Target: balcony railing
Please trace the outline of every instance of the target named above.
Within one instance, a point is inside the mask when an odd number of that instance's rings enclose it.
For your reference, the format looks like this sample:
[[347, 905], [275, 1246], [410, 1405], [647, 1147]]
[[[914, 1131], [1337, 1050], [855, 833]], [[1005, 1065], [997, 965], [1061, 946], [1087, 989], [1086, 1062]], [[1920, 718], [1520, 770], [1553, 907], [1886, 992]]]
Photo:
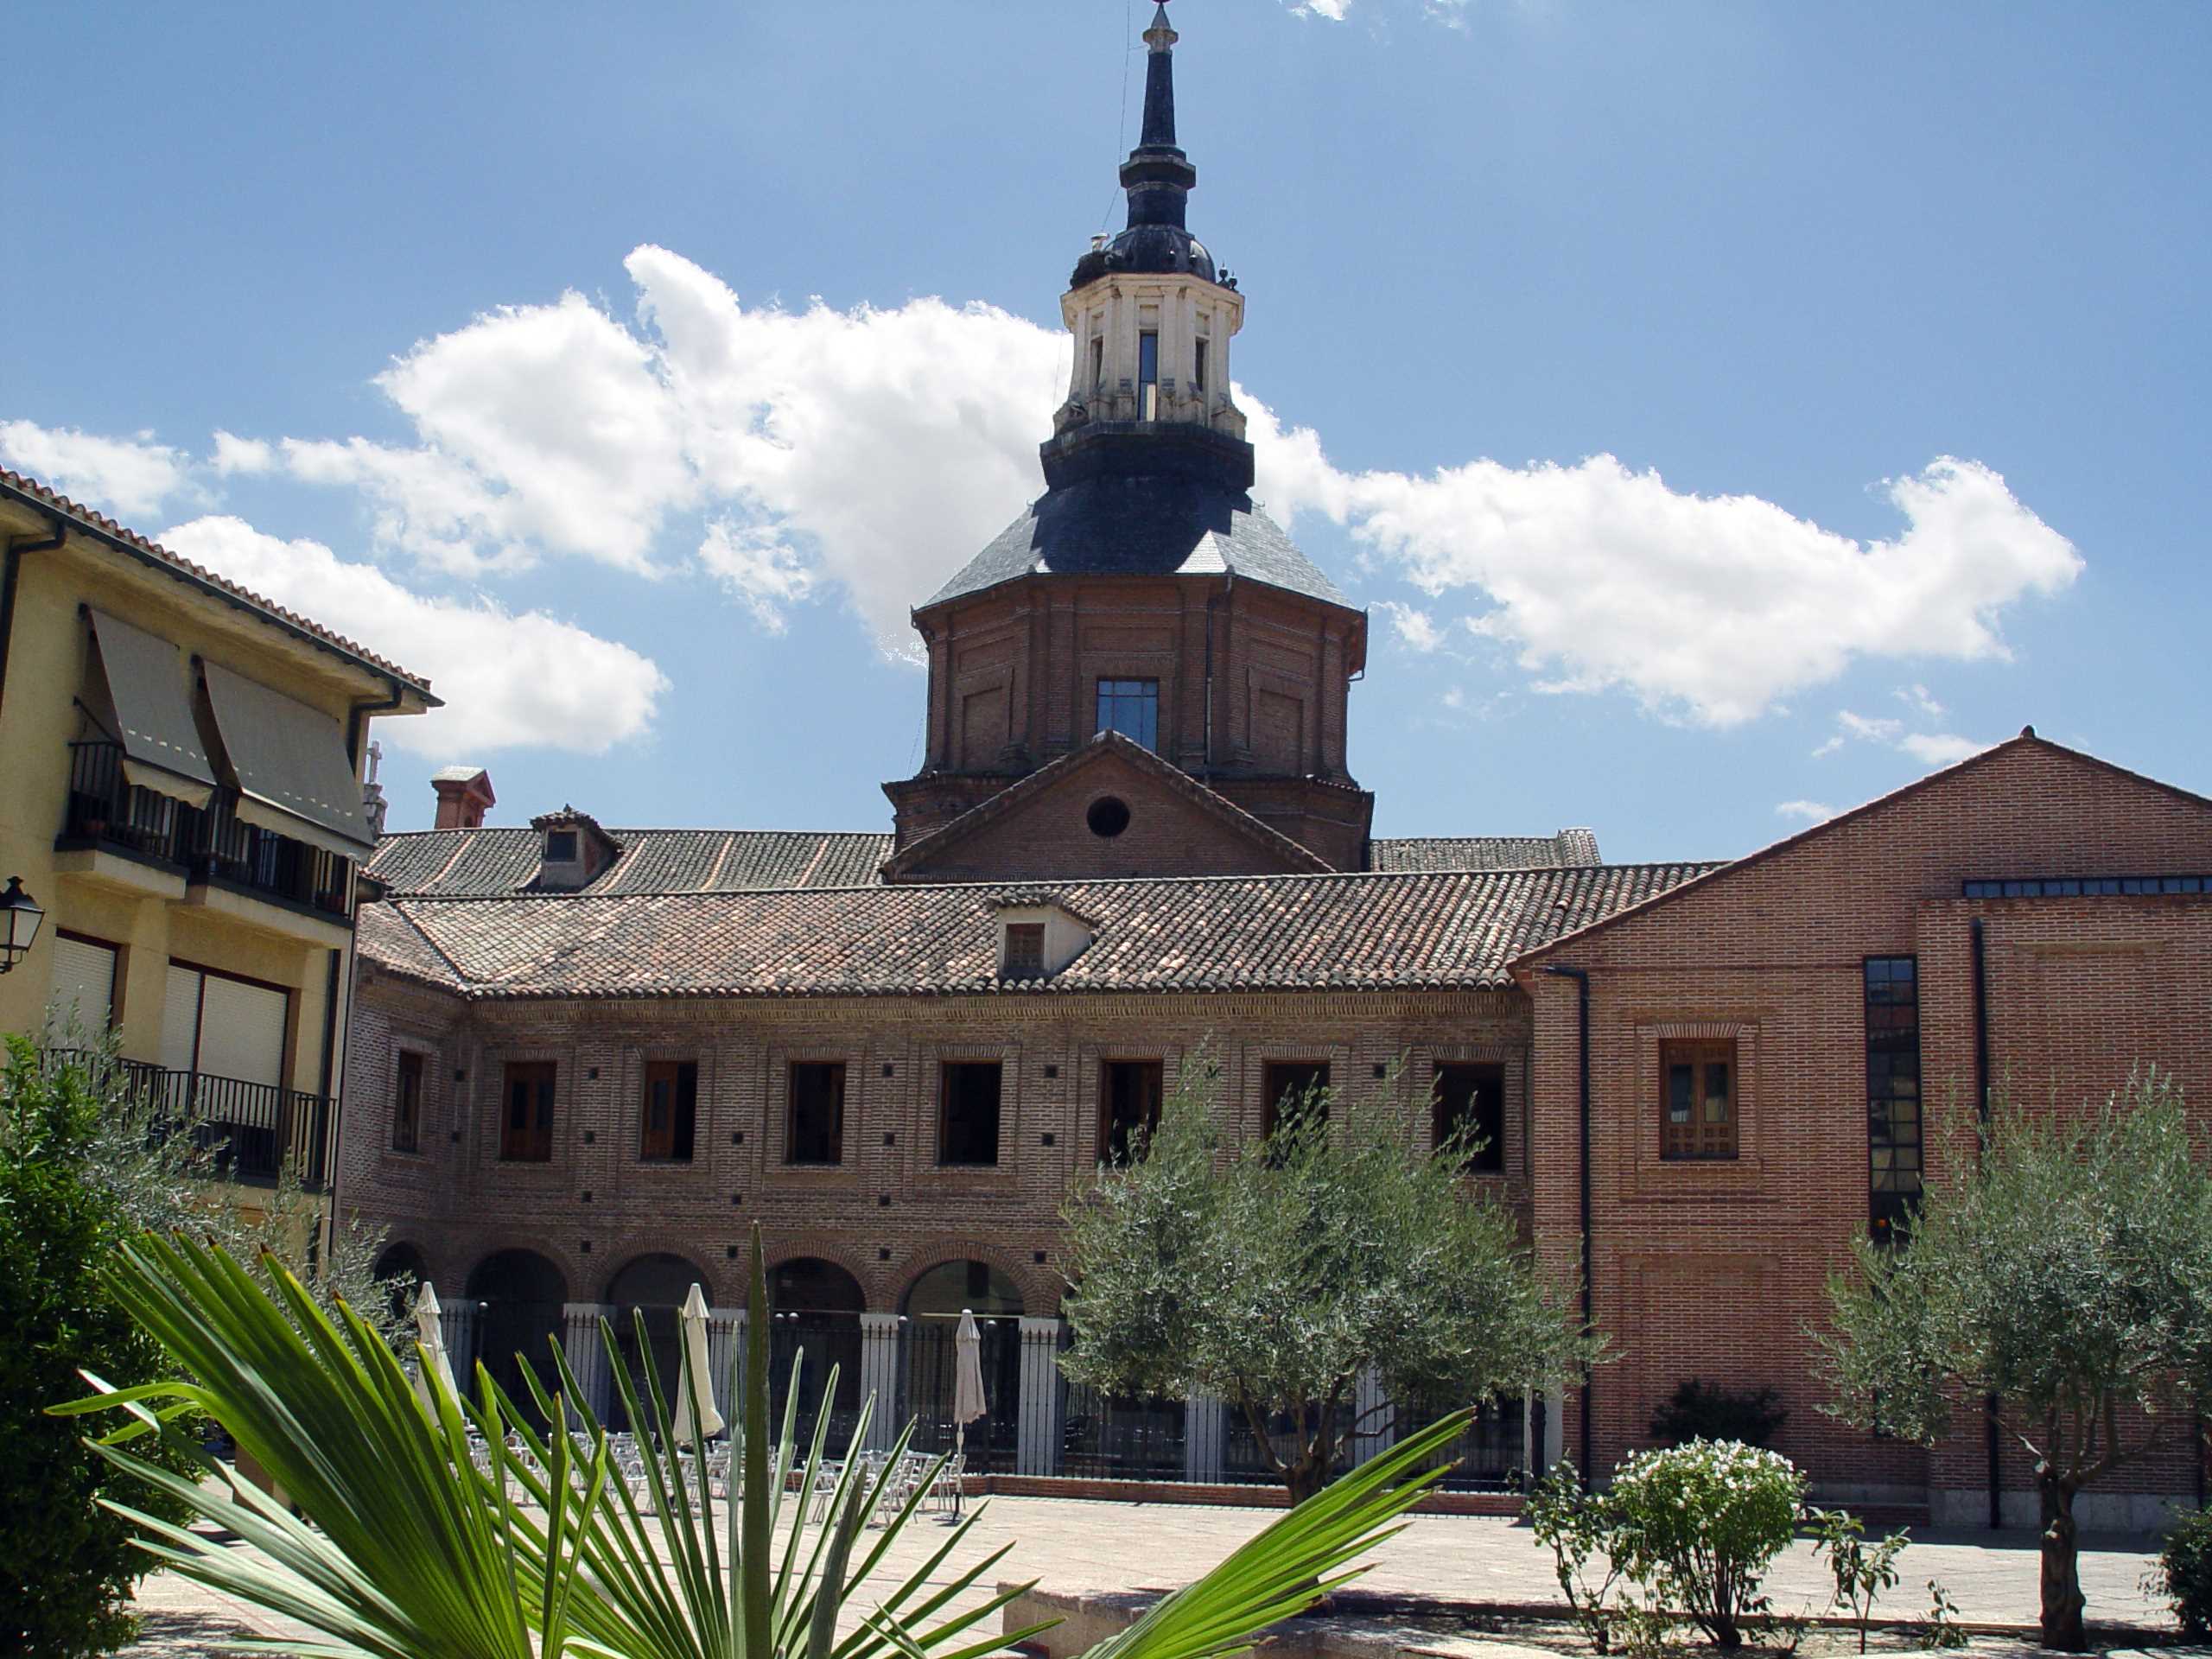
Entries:
[[61, 842], [66, 846], [93, 843], [179, 868], [191, 882], [217, 881], [343, 920], [350, 914], [353, 865], [342, 856], [238, 820], [234, 795], [219, 791], [203, 810], [130, 783], [123, 772], [123, 748], [110, 741], [71, 743], [71, 782]]
[[[327, 1096], [230, 1077], [162, 1067], [146, 1062], [116, 1061], [123, 1090], [147, 1105], [156, 1133], [188, 1130], [200, 1146], [212, 1152], [216, 1173], [223, 1178], [252, 1185], [273, 1185], [289, 1162], [304, 1190], [321, 1192], [327, 1184], [331, 1104]], [[80, 1052], [56, 1051], [56, 1058], [91, 1058]]]

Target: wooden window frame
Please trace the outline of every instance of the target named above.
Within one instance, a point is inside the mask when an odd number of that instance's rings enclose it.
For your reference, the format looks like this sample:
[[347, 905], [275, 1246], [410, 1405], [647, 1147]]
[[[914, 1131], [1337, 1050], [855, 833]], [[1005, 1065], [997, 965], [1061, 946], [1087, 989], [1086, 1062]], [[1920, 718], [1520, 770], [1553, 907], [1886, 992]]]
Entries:
[[[557, 1102], [558, 1063], [552, 1060], [508, 1061], [503, 1065], [499, 1115], [499, 1161], [518, 1163], [550, 1163], [552, 1159], [552, 1135]], [[535, 1121], [518, 1127], [515, 1122], [516, 1090], [518, 1085], [537, 1089], [533, 1103]]]
[[1001, 978], [1010, 980], [1042, 979], [1046, 976], [1045, 950], [1046, 925], [1042, 922], [1009, 922], [1004, 925], [1004, 942]]
[[[1005, 1100], [1006, 1067], [1002, 1059], [946, 1059], [939, 1062], [937, 1163], [943, 1168], [973, 1170], [1001, 1168], [1001, 1155], [1005, 1136]], [[950, 1158], [954, 1071], [988, 1068], [997, 1077], [998, 1087], [995, 1128], [991, 1155], [988, 1160]]]
[[[801, 1168], [828, 1168], [842, 1166], [845, 1133], [846, 1098], [850, 1071], [843, 1060], [791, 1060], [785, 1065], [785, 1132], [784, 1165]], [[799, 1080], [801, 1072], [820, 1070], [836, 1073], [829, 1135], [830, 1155], [826, 1158], [801, 1158]]]
[[[640, 1095], [639, 1161], [645, 1163], [688, 1165], [695, 1160], [696, 1143], [698, 1065], [696, 1060], [680, 1058], [648, 1060], [645, 1065]], [[653, 1122], [655, 1089], [664, 1084], [668, 1089], [669, 1120], [664, 1128], [657, 1130]]]
[[[1658, 1109], [1661, 1160], [1667, 1162], [1726, 1162], [1737, 1160], [1740, 1151], [1742, 1113], [1742, 1074], [1737, 1039], [1731, 1038], [1669, 1038], [1661, 1039], [1658, 1060]], [[1688, 1121], [1676, 1121], [1673, 1083], [1676, 1069], [1690, 1067]], [[1726, 1065], [1725, 1117], [1716, 1120], [1712, 1115], [1712, 1067]]]
[[395, 1071], [390, 1151], [404, 1154], [419, 1154], [422, 1151], [423, 1111], [428, 1081], [428, 1057], [420, 1051], [403, 1049], [397, 1053]]
[[1126, 1154], [1126, 1138], [1120, 1147], [1116, 1147], [1113, 1084], [1116, 1073], [1122, 1068], [1139, 1068], [1150, 1073], [1150, 1100], [1137, 1116], [1147, 1137], [1157, 1132], [1164, 1102], [1165, 1060], [1154, 1058], [1108, 1058], [1098, 1064], [1098, 1114], [1097, 1161], [1102, 1165], [1123, 1165], [1129, 1161]]
[[[1503, 1062], [1446, 1060], [1435, 1062], [1433, 1096], [1432, 1148], [1441, 1148], [1456, 1126], [1452, 1121], [1452, 1107], [1445, 1088], [1448, 1073], [1477, 1074], [1474, 1090], [1467, 1096], [1470, 1109], [1478, 1108], [1481, 1088], [1486, 1084], [1495, 1090], [1495, 1132], [1488, 1134], [1484, 1144], [1460, 1165], [1465, 1173], [1500, 1175], [1505, 1172], [1504, 1138], [1506, 1124], [1506, 1069]], [[1479, 1110], [1470, 1113], [1479, 1118]]]

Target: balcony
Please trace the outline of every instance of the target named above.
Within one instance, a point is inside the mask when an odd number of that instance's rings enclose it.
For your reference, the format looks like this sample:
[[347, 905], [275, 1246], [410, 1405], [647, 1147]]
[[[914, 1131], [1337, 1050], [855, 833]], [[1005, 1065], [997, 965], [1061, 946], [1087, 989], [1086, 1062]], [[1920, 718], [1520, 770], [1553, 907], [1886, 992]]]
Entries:
[[[327, 1189], [331, 1102], [327, 1096], [233, 1078], [169, 1069], [145, 1062], [116, 1061], [122, 1090], [150, 1107], [154, 1123], [161, 1130], [188, 1129], [197, 1144], [213, 1153], [215, 1172], [222, 1179], [255, 1185], [273, 1185], [289, 1162], [304, 1190], [318, 1193]], [[56, 1051], [56, 1058], [92, 1059], [81, 1051]]]
[[122, 746], [104, 741], [72, 742], [69, 798], [57, 850], [92, 849], [115, 853], [181, 874], [188, 884], [217, 886], [346, 926], [350, 918], [353, 870], [350, 861], [330, 852], [238, 820], [232, 796], [219, 791], [203, 810], [129, 782], [124, 774]]

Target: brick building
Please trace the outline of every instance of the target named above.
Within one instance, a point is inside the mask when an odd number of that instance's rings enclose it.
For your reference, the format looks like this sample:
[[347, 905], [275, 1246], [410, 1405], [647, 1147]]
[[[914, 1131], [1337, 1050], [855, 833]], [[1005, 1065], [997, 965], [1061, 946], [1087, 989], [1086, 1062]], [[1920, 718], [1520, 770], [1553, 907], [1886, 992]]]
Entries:
[[[1791, 1412], [1782, 1441], [1832, 1491], [1970, 1510], [1988, 1465], [1847, 1435], [1818, 1415], [1803, 1325], [1855, 1230], [1890, 1221], [1916, 1189], [1922, 1100], [1997, 1077], [2069, 1100], [2108, 1089], [2139, 1058], [2208, 1084], [2204, 1014], [2212, 988], [2212, 804], [2027, 735], [1736, 864], [1605, 865], [1593, 835], [1378, 840], [1345, 743], [1348, 689], [1364, 667], [1367, 620], [1250, 500], [1251, 453], [1228, 386], [1243, 296], [1184, 223], [1195, 171], [1177, 145], [1166, 13], [1151, 25], [1143, 134], [1126, 166], [1129, 226], [1082, 256], [1063, 303], [1075, 368], [1042, 455], [1046, 493], [914, 613], [929, 658], [926, 755], [916, 776], [888, 783], [892, 830], [857, 835], [617, 829], [570, 806], [518, 828], [485, 827], [491, 779], [465, 766], [439, 775], [436, 829], [384, 838], [367, 869], [384, 897], [362, 911], [340, 1202], [392, 1230], [392, 1264], [435, 1279], [453, 1311], [454, 1348], [493, 1362], [560, 1332], [589, 1387], [598, 1314], [646, 1307], [658, 1348], [690, 1283], [707, 1287], [718, 1344], [741, 1339], [741, 1241], [757, 1219], [772, 1251], [779, 1368], [796, 1345], [844, 1365], [843, 1411], [868, 1388], [939, 1433], [954, 1313], [985, 1314], [993, 1414], [978, 1455], [1006, 1473], [1217, 1478], [1258, 1472], [1256, 1452], [1215, 1402], [1102, 1402], [1061, 1382], [1058, 1214], [1068, 1185], [1156, 1107], [1166, 1077], [1201, 1043], [1221, 1062], [1227, 1134], [1255, 1136], [1285, 1090], [1318, 1080], [1360, 1090], [1402, 1055], [1441, 1132], [1471, 1116], [1491, 1141], [1475, 1173], [1518, 1207], [1545, 1258], [1587, 1278], [1592, 1317], [1622, 1357], [1541, 1418], [1508, 1401], [1471, 1440], [1466, 1480], [1504, 1484], [1524, 1461], [1564, 1451], [1599, 1469], [1642, 1442], [1653, 1408], [1687, 1376], [1776, 1385]], [[2152, 1472], [2148, 1490], [2186, 1491], [2181, 1467]]]

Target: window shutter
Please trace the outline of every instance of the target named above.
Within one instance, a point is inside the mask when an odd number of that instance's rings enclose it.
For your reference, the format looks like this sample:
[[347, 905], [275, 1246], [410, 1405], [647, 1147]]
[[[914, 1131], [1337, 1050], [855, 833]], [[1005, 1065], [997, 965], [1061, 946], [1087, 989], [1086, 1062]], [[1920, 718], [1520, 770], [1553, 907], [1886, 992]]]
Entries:
[[170, 963], [167, 975], [159, 1063], [166, 1070], [188, 1072], [193, 1069], [199, 1030], [200, 988], [203, 976], [194, 970]]
[[104, 1034], [111, 1020], [118, 953], [111, 946], [58, 935], [54, 939], [54, 970], [49, 1030], [55, 1038], [68, 1038], [73, 1017], [83, 1039], [94, 1040]]
[[207, 979], [202, 1010], [199, 1071], [204, 1075], [233, 1078], [256, 1084], [282, 1086], [287, 1021], [287, 998], [282, 991], [210, 976]]

